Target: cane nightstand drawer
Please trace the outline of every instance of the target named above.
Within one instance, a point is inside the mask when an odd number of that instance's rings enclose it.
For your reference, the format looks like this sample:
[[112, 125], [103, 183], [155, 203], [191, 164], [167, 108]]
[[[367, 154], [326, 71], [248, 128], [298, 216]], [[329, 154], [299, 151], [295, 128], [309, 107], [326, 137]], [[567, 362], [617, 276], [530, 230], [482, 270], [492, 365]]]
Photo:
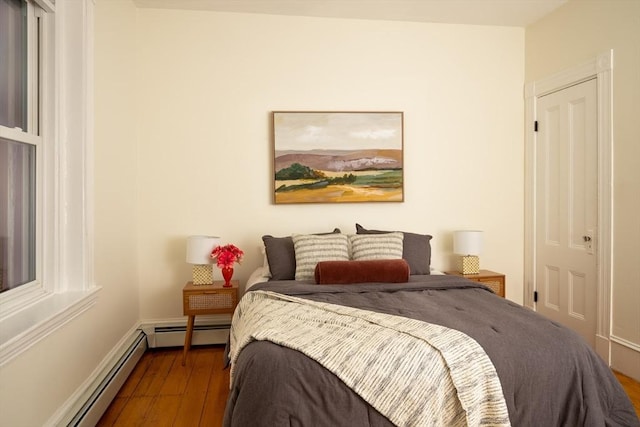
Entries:
[[226, 313], [233, 314], [238, 301], [238, 288], [236, 282], [231, 288], [223, 288], [221, 282], [210, 285], [196, 285], [188, 284], [183, 291], [183, 309], [184, 315], [222, 314]]
[[493, 290], [492, 291], [498, 295], [503, 296], [504, 296], [504, 286], [503, 281], [497, 280], [484, 280], [478, 279], [480, 280], [476, 280]]

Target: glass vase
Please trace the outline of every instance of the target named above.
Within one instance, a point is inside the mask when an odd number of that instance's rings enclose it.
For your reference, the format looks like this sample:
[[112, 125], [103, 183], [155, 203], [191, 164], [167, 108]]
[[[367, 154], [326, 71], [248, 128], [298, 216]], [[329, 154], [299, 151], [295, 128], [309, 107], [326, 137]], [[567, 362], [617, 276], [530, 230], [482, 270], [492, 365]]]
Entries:
[[231, 279], [233, 275], [234, 271], [233, 267], [224, 267], [220, 270], [222, 271], [222, 275], [224, 279], [225, 283], [224, 282], [223, 287], [231, 287]]

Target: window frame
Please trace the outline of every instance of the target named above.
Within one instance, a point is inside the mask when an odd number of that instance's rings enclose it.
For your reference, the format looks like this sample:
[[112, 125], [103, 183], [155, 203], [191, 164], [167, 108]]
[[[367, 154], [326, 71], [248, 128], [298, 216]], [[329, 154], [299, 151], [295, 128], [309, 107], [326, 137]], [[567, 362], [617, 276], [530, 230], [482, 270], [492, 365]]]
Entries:
[[[27, 59], [29, 68], [28, 99], [36, 109], [28, 107], [27, 119], [28, 129], [38, 129], [38, 137], [17, 129], [0, 128], [0, 136], [19, 141], [23, 138], [38, 142], [36, 158], [36, 280], [0, 294], [0, 367], [94, 305], [100, 290], [95, 284], [93, 269], [93, 31], [94, 2], [90, 0], [25, 0], [39, 19], [39, 40], [35, 40], [33, 28], [29, 28], [29, 54]], [[31, 80], [37, 78], [40, 90], [35, 93]], [[35, 60], [39, 61], [39, 73], [33, 66]]]

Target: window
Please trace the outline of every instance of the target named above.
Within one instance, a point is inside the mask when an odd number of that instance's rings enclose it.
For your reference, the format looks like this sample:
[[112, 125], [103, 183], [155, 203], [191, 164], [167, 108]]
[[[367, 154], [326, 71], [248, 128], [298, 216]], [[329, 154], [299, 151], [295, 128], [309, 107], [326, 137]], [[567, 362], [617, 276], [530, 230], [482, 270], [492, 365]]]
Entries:
[[5, 291], [35, 281], [35, 204], [35, 161], [36, 147], [33, 145], [0, 138], [0, 195], [0, 210], [3, 220], [0, 226], [0, 293]]
[[93, 119], [93, 0], [0, 0], [0, 325], [0, 367], [4, 364], [93, 306], [101, 289], [95, 286], [93, 275], [92, 187]]
[[36, 192], [36, 168], [42, 140], [39, 134], [39, 65], [40, 51], [39, 8], [24, 0], [0, 0], [0, 50], [4, 59], [0, 62], [0, 293], [28, 284], [36, 282], [36, 265], [38, 261], [36, 254], [36, 215], [39, 196]]

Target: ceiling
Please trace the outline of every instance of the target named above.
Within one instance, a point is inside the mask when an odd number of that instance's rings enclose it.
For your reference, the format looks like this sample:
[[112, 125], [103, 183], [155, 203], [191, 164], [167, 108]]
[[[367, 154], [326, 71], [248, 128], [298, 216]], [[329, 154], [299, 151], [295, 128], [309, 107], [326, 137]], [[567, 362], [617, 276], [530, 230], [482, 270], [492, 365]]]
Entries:
[[282, 15], [343, 18], [358, 19], [406, 21], [440, 23], [526, 27], [548, 14], [570, 0], [133, 0], [137, 6], [143, 8], [158, 8], [214, 11]]

